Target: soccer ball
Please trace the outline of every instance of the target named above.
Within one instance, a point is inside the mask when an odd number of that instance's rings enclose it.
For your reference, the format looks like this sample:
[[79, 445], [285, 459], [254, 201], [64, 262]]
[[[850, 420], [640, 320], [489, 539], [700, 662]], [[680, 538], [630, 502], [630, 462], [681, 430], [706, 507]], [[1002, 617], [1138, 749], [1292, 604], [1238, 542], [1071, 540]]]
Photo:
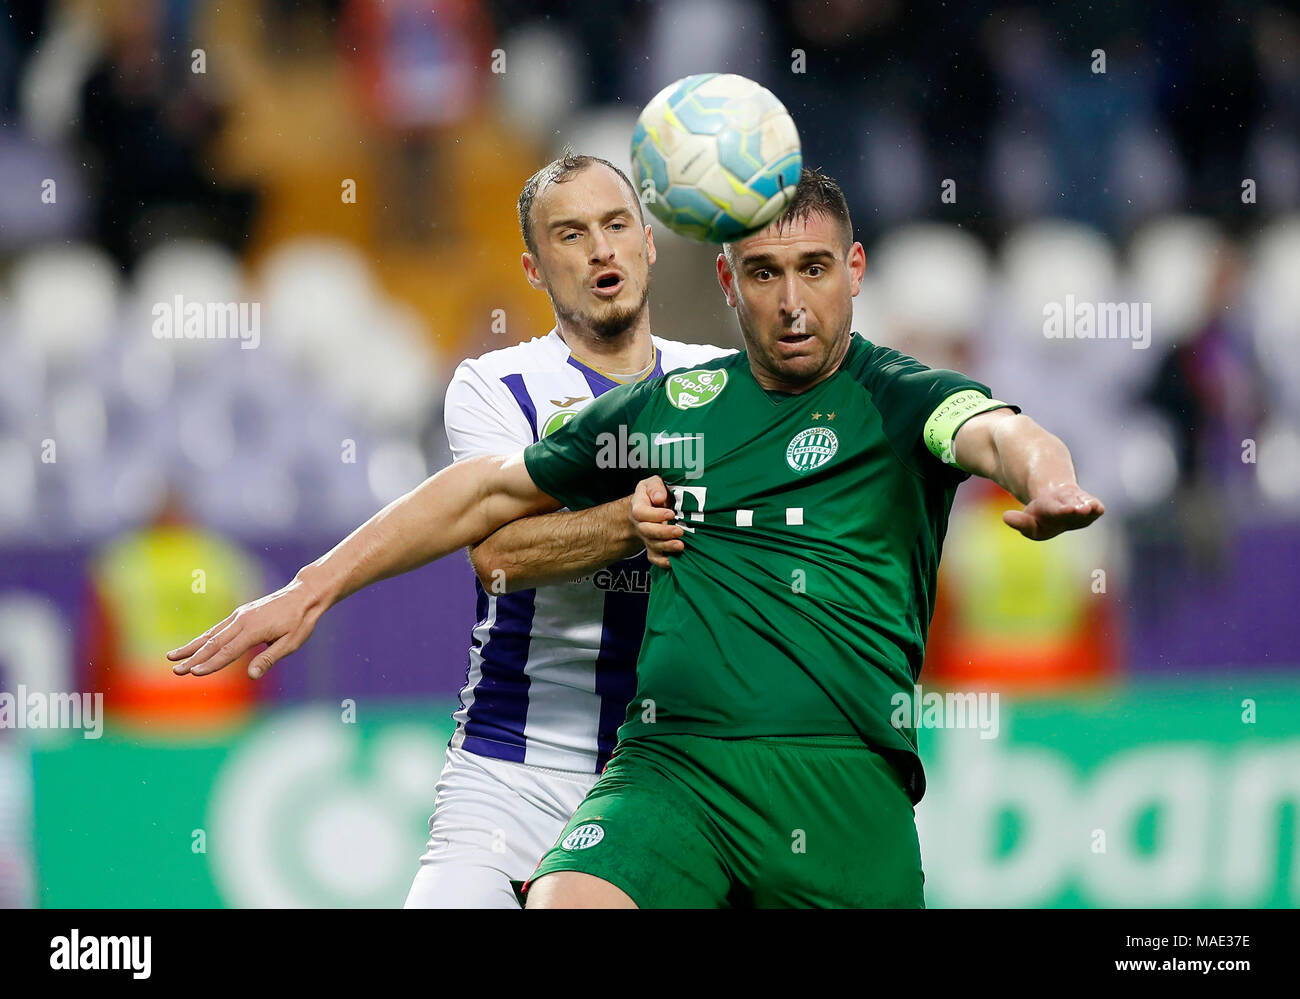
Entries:
[[643, 109], [633, 133], [631, 152], [634, 179], [644, 205], [674, 232], [703, 242], [726, 242], [762, 229], [777, 218], [793, 196], [803, 165], [798, 133], [788, 111], [772, 93], [753, 81], [737, 75], [709, 73], [689, 76], [664, 88]]

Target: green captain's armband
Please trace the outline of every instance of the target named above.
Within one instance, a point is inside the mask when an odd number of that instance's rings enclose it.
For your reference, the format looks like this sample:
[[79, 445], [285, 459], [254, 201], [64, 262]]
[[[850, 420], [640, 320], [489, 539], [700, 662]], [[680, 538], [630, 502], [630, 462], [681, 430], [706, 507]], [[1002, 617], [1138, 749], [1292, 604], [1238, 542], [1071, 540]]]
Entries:
[[1007, 403], [994, 399], [975, 389], [965, 389], [950, 396], [931, 414], [923, 429], [923, 436], [926, 447], [937, 458], [946, 464], [958, 468], [953, 449], [955, 434], [962, 424], [970, 418], [981, 413], [1000, 408], [1011, 408]]

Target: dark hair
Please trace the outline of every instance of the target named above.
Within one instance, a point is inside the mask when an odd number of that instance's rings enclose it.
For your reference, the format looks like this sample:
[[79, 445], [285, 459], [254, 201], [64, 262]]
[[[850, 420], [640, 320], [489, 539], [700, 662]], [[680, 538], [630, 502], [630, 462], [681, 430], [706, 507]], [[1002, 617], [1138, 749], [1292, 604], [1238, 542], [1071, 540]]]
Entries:
[[[807, 221], [814, 214], [824, 215], [837, 223], [841, 231], [843, 249], [847, 252], [853, 241], [853, 229], [847, 202], [839, 185], [829, 176], [816, 169], [803, 168], [793, 196], [782, 213], [774, 223], [780, 231], [794, 221]], [[724, 243], [723, 248], [729, 264], [733, 262], [732, 243]]]
[[638, 216], [644, 224], [644, 214], [635, 188], [630, 180], [622, 170], [605, 159], [585, 154], [576, 154], [566, 146], [562, 149], [560, 157], [552, 161], [527, 180], [518, 199], [518, 216], [522, 236], [529, 252], [536, 255], [538, 251], [537, 243], [533, 232], [531, 215], [533, 204], [540, 190], [548, 184], [565, 182], [577, 173], [594, 164], [600, 164], [614, 171], [626, 186], [637, 206]]

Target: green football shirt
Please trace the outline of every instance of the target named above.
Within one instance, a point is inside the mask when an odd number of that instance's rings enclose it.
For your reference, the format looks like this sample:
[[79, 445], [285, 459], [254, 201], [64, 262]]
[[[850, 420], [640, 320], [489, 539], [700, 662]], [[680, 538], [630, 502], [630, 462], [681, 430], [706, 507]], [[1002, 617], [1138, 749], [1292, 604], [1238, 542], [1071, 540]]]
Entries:
[[856, 734], [897, 766], [915, 802], [925, 789], [914, 729], [891, 725], [900, 691], [910, 699], [922, 665], [943, 539], [956, 488], [969, 474], [952, 464], [951, 439], [965, 418], [1006, 404], [993, 400], [987, 387], [955, 371], [932, 369], [897, 351], [874, 345], [855, 333], [840, 369], [814, 388], [798, 395], [765, 390], [755, 381], [745, 352], [604, 393], [561, 429], [525, 449], [526, 467], [538, 487], [573, 510], [627, 496], [647, 475], [660, 474], [669, 487], [686, 542], [669, 571], [653, 567], [645, 633], [637, 665], [638, 691], [618, 732], [620, 740], [683, 732], [722, 737]]

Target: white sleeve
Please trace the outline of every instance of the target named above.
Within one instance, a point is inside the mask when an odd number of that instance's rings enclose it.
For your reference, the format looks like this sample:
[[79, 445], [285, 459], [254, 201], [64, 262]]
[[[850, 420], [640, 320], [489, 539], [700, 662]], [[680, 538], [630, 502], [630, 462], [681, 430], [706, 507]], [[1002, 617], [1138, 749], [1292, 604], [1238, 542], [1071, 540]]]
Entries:
[[731, 355], [738, 352], [737, 348], [731, 347], [720, 347], [711, 344], [707, 345], [700, 345], [703, 356], [700, 362], [695, 363], [703, 363], [717, 358]]
[[514, 454], [534, 442], [534, 433], [528, 419], [509, 390], [500, 380], [484, 375], [472, 361], [464, 361], [458, 367], [446, 391], [444, 403], [444, 424], [453, 462], [485, 455]]
[[715, 359], [733, 354], [737, 352], [736, 348], [726, 347], [720, 347], [710, 344], [683, 344], [687, 349], [687, 366], [703, 364]]

